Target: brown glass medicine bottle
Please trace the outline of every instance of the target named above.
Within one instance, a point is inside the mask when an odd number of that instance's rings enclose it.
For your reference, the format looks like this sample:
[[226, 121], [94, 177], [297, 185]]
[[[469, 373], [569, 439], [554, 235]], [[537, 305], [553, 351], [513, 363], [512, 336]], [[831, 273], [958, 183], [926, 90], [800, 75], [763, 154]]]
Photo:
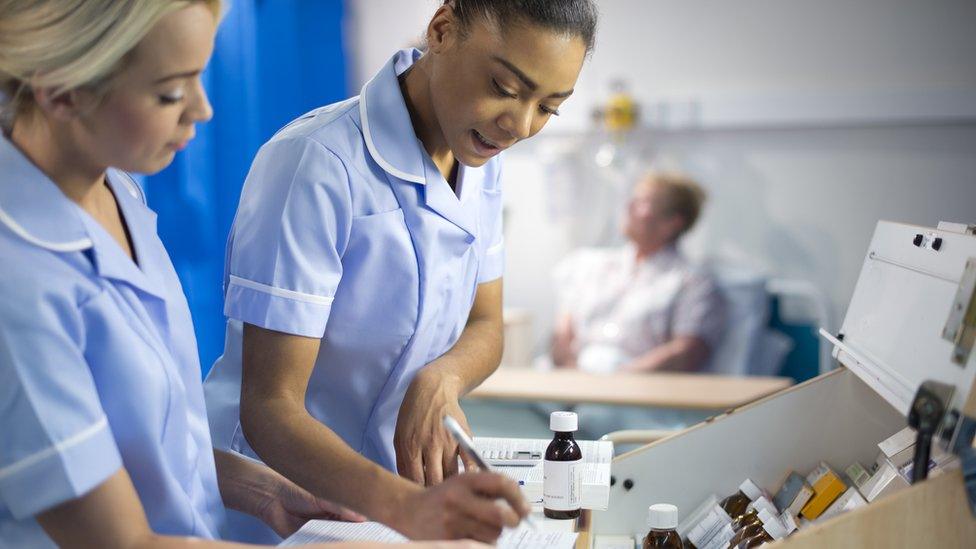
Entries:
[[575, 519], [581, 515], [581, 497], [582, 453], [572, 434], [579, 428], [577, 414], [573, 412], [556, 411], [550, 415], [550, 427], [555, 433], [545, 453], [543, 468], [544, 479], [543, 486], [543, 496], [544, 514], [547, 518], [560, 519]]
[[728, 513], [730, 517], [734, 520], [746, 514], [749, 504], [763, 495], [760, 488], [748, 478], [740, 484], [739, 489], [736, 493], [729, 496], [720, 502], [720, 506]]
[[648, 516], [648, 522], [649, 530], [643, 541], [643, 549], [653, 549], [657, 548], [670, 549], [683, 549], [683, 545], [680, 537], [676, 530], [678, 522], [677, 515], [677, 507], [669, 504], [654, 504], [649, 507]]
[[761, 530], [757, 533], [740, 541], [735, 545], [730, 544], [730, 547], [734, 547], [737, 549], [751, 549], [786, 537], [788, 533], [782, 522], [775, 517], [763, 517], [767, 519], [763, 524]]

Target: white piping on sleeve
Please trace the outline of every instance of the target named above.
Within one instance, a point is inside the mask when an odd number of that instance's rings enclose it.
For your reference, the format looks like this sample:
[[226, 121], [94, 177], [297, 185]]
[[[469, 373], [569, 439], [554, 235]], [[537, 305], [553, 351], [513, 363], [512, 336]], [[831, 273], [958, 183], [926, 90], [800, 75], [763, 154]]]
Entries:
[[504, 238], [497, 243], [487, 249], [485, 253], [486, 256], [494, 255], [500, 252], [504, 247]]
[[236, 285], [253, 290], [279, 297], [320, 305], [328, 305], [332, 303], [335, 298], [298, 292], [279, 288], [260, 283], [233, 275], [229, 275], [229, 285]]
[[13, 475], [38, 463], [56, 454], [62, 453], [69, 448], [85, 441], [97, 434], [108, 426], [107, 417], [103, 416], [97, 422], [72, 436], [40, 451], [30, 455], [4, 468], [0, 469], [0, 480]]

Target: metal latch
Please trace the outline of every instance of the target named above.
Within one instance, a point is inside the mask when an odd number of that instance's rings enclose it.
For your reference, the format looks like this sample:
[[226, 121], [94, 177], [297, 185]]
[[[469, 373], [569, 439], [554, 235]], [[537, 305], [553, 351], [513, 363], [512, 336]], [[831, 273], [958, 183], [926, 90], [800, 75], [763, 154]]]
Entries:
[[972, 224], [951, 222], [940, 221], [937, 227], [939, 231], [950, 232], [966, 235], [976, 235], [976, 225]]
[[954, 299], [942, 334], [943, 338], [953, 343], [954, 347], [952, 358], [953, 362], [964, 367], [976, 341], [976, 258], [969, 258], [967, 262]]

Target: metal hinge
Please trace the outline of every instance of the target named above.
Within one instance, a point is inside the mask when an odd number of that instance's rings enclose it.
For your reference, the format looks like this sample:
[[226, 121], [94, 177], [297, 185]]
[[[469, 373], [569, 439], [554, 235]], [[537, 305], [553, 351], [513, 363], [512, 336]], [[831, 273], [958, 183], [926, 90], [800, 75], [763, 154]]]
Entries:
[[962, 276], [945, 325], [942, 334], [943, 338], [953, 343], [954, 347], [952, 361], [964, 367], [976, 341], [976, 258], [969, 258]]

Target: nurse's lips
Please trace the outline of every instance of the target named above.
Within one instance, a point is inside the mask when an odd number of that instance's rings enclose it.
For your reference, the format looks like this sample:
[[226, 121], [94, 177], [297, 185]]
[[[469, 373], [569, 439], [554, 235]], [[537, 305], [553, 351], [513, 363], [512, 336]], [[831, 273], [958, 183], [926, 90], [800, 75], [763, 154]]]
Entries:
[[494, 141], [488, 139], [476, 130], [471, 130], [472, 138], [476, 152], [481, 156], [488, 157], [496, 155], [507, 147], [500, 146]]
[[177, 151], [181, 151], [187, 147], [189, 142], [194, 138], [195, 132], [188, 136], [183, 139], [173, 142], [169, 143], [167, 146]]

